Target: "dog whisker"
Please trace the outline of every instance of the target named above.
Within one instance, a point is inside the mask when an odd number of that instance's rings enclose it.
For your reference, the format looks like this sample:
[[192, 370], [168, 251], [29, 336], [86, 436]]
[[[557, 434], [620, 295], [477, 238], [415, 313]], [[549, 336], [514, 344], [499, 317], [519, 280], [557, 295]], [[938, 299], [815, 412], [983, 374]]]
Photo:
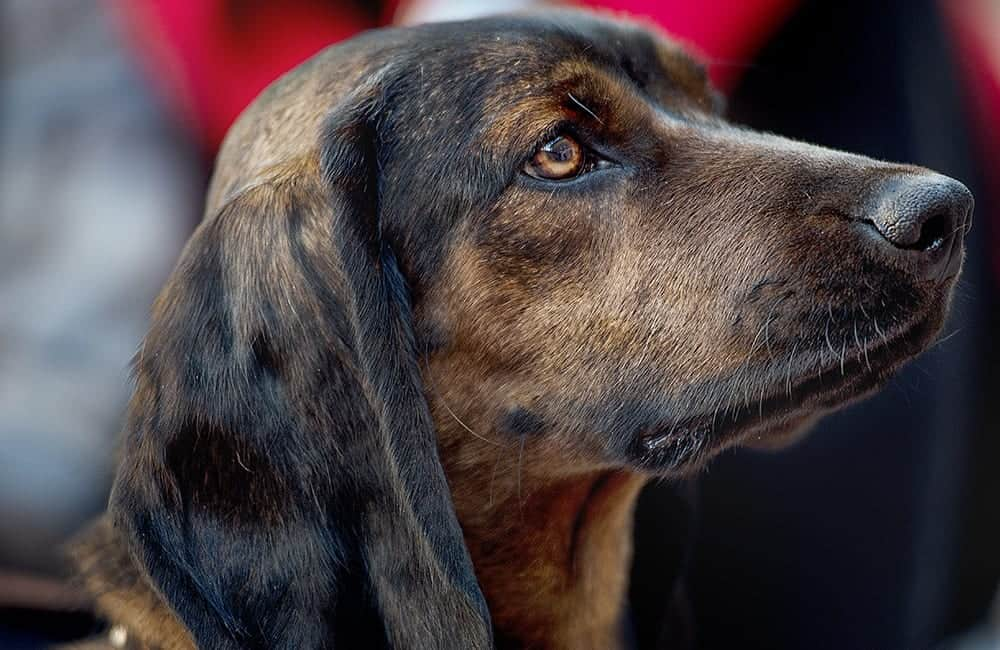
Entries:
[[604, 121], [599, 118], [595, 113], [572, 94], [568, 92], [567, 94], [570, 100], [576, 104], [592, 117], [600, 124], [604, 125]]
[[799, 342], [797, 339], [793, 346], [792, 351], [789, 357], [786, 369], [786, 390], [788, 397], [791, 397], [792, 391], [792, 366], [796, 357], [796, 353]]
[[860, 339], [857, 326], [857, 320], [855, 316], [852, 319], [853, 330], [855, 342], [860, 350], [859, 355], [859, 361], [862, 354], [868, 371], [872, 373], [872, 366], [871, 366], [867, 349], [867, 343], [863, 343]]
[[769, 327], [775, 318], [775, 313], [778, 308], [789, 296], [787, 293], [778, 298], [772, 306], [767, 318], [765, 319], [764, 328], [764, 334], [765, 346], [768, 352], [769, 359], [773, 360], [774, 357], [770, 342], [769, 333]]
[[830, 326], [832, 318], [832, 313], [828, 304], [828, 312], [830, 315], [829, 319], [826, 321], [825, 325], [824, 336], [826, 344], [832, 355], [834, 360], [837, 360], [838, 354], [833, 345], [830, 336]]
[[[774, 355], [770, 340], [770, 324], [775, 318], [777, 309], [789, 296], [786, 294], [777, 298], [772, 305], [763, 324], [759, 329], [746, 356], [740, 366], [738, 372], [741, 376], [747, 370], [754, 354], [758, 349], [762, 338], [763, 344], [768, 353], [768, 358], [774, 361]], [[750, 391], [752, 386], [752, 382], [747, 381], [744, 387], [744, 406], [748, 406], [750, 402]]]
[[884, 345], [888, 346], [888, 339], [886, 335], [883, 330], [879, 326], [877, 318], [873, 318], [872, 321], [875, 330], [882, 340]]
[[437, 396], [447, 413], [467, 432], [477, 438], [489, 444], [500, 447], [503, 447], [502, 443], [487, 438], [476, 432], [457, 416], [457, 415], [446, 402], [443, 396], [437, 389], [432, 376], [429, 363], [429, 351], [425, 349], [425, 365], [427, 372], [428, 385], [432, 393]]
[[234, 454], [236, 458], [238, 465], [248, 473], [252, 473], [252, 471], [243, 461], [238, 451], [235, 451]]
[[840, 368], [842, 377], [845, 376], [845, 363], [847, 343], [846, 338], [842, 343], [842, 347], [840, 355]]
[[953, 331], [942, 337], [937, 340], [927, 348], [928, 352], [936, 348], [951, 339], [962, 331], [962, 328], [958, 328]]

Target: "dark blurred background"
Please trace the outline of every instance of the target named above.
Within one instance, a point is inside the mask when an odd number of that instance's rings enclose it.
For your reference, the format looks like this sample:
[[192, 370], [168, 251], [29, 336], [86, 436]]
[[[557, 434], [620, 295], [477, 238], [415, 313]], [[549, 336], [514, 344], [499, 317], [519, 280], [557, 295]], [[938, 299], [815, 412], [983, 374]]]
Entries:
[[[883, 159], [922, 164], [964, 181], [976, 194], [977, 208], [965, 269], [942, 342], [903, 372], [881, 395], [824, 421], [808, 439], [780, 453], [734, 452], [720, 459], [694, 485], [657, 484], [644, 493], [637, 516], [637, 576], [633, 593], [639, 641], [652, 642], [663, 597], [659, 587], [685, 567], [698, 648], [1000, 648], [1000, 423], [1000, 354], [993, 339], [1000, 321], [1000, 0], [587, 0], [581, 4], [649, 17], [703, 53], [714, 80], [728, 95], [732, 118], [753, 127]], [[148, 308], [199, 216], [214, 153], [231, 121], [266, 84], [326, 45], [376, 26], [468, 16], [526, 7], [531, 0], [494, 2], [282, 0], [0, 0], [0, 648], [32, 648], [102, 630], [65, 579], [58, 547], [103, 508], [110, 482], [114, 446], [128, 394], [128, 362], [144, 331]]]

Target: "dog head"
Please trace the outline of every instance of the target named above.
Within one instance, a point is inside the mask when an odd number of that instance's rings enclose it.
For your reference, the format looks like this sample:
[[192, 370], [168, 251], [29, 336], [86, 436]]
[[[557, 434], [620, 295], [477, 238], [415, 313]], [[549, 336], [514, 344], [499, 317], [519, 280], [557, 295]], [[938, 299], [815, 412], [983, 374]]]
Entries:
[[877, 389], [899, 366], [926, 347], [940, 329], [961, 263], [973, 200], [963, 184], [919, 167], [877, 161], [739, 128], [720, 117], [720, 102], [702, 67], [669, 40], [635, 26], [564, 16], [542, 20], [508, 20], [426, 28], [426, 38], [444, 52], [462, 52], [463, 65], [416, 51], [388, 116], [395, 147], [381, 167], [386, 218], [398, 218], [399, 256], [415, 296], [415, 319], [436, 421], [466, 443], [478, 445], [468, 429], [502, 444], [525, 441], [548, 472], [564, 458], [566, 467], [622, 465], [662, 474], [689, 471], [732, 443], [775, 444], [797, 434], [823, 414]]
[[729, 444], [786, 437], [828, 411], [874, 390], [904, 362], [927, 346], [940, 328], [959, 267], [972, 201], [962, 184], [918, 167], [886, 163], [741, 129], [724, 121], [703, 69], [670, 41], [643, 28], [575, 14], [490, 19], [371, 33], [320, 55], [267, 90], [231, 130], [218, 162], [205, 217], [155, 307], [151, 331], [136, 361], [137, 384], [110, 510], [143, 573], [197, 641], [216, 647], [311, 647], [330, 639], [380, 638], [395, 647], [484, 647], [490, 643], [490, 620], [462, 541], [441, 459], [457, 492], [464, 472], [480, 470], [484, 449], [521, 449], [525, 471], [555, 476], [607, 466], [660, 474], [688, 472]]

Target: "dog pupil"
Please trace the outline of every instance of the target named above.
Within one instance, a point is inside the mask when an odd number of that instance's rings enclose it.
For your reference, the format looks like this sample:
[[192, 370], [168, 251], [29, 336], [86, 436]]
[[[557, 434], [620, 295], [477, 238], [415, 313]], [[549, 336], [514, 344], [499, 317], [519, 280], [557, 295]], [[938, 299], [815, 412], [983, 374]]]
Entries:
[[546, 148], [547, 152], [554, 158], [556, 162], [566, 162], [571, 160], [574, 156], [574, 151], [572, 145], [564, 138], [559, 138], [554, 141]]

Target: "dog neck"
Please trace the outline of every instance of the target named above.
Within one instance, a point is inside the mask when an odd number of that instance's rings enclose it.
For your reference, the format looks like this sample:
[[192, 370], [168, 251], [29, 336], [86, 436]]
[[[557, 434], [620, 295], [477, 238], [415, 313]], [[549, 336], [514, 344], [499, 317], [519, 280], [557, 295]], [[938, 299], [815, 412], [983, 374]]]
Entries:
[[633, 511], [644, 477], [611, 469], [549, 479], [532, 473], [523, 458], [533, 450], [515, 447], [475, 454], [487, 462], [472, 464], [443, 448], [442, 455], [452, 489], [457, 513], [478, 578], [490, 608], [498, 647], [577, 648], [617, 648], [623, 645], [623, 617], [632, 551]]

